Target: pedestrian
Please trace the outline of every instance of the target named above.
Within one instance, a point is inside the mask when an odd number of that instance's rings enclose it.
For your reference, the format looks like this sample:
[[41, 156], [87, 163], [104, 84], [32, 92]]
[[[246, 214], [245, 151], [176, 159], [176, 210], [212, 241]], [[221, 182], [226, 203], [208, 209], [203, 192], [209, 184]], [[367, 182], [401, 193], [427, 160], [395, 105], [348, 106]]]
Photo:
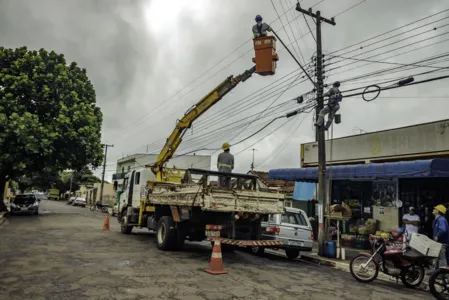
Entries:
[[416, 214], [415, 208], [411, 206], [410, 208], [409, 206], [409, 213], [404, 215], [402, 219], [405, 226], [405, 230], [407, 234], [407, 241], [410, 241], [412, 234], [417, 233], [418, 233], [420, 222], [420, 218], [418, 214]]
[[314, 125], [320, 127], [324, 125], [324, 119], [326, 114], [328, 114], [328, 120], [325, 126], [326, 131], [331, 125], [336, 113], [340, 108], [339, 101], [341, 103], [342, 97], [340, 90], [339, 91], [340, 84], [339, 80], [333, 83], [333, 87], [328, 90], [329, 91], [322, 95], [325, 97], [329, 96], [329, 99], [326, 105], [320, 110], [318, 119]]
[[446, 207], [440, 204], [435, 207], [433, 211], [435, 218], [433, 232], [433, 237], [435, 241], [442, 244], [442, 246], [438, 260], [436, 264], [435, 269], [447, 265], [448, 257], [448, 249], [447, 244], [449, 244], [449, 226], [447, 221], [444, 215], [445, 215], [447, 210]]
[[[230, 144], [226, 142], [222, 144], [222, 148], [223, 152], [219, 154], [217, 161], [217, 168], [219, 172], [226, 173], [231, 173], [234, 168], [234, 157], [230, 152]], [[218, 181], [218, 186], [220, 187], [224, 187], [231, 188], [231, 177], [225, 176], [219, 176]]]
[[252, 29], [254, 37], [254, 38], [265, 37], [267, 36], [267, 31], [272, 31], [272, 29], [268, 24], [264, 23], [262, 17], [259, 15], [257, 15], [255, 19], [256, 23], [256, 25], [254, 25]]

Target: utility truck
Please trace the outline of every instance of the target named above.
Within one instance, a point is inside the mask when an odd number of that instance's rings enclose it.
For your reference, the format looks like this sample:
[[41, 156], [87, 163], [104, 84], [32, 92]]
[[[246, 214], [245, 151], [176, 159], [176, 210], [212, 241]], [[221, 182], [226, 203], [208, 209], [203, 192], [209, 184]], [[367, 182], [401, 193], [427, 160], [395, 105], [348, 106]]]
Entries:
[[[181, 142], [184, 135], [193, 122], [220, 100], [240, 83], [249, 79], [256, 70], [256, 66], [235, 77], [231, 76], [221, 83], [189, 110], [178, 120], [175, 128], [168, 138], [155, 163], [127, 173], [121, 190], [117, 191], [120, 195], [117, 218], [121, 226], [121, 233], [130, 234], [134, 227], [151, 229], [156, 232], [157, 247], [161, 250], [171, 250], [183, 248], [185, 240], [194, 241], [212, 240], [220, 239], [225, 251], [236, 246], [247, 247], [257, 246], [274, 247], [279, 246], [280, 242], [272, 240], [260, 240], [262, 230], [279, 233], [279, 227], [261, 227], [261, 220], [271, 214], [283, 214], [285, 195], [277, 191], [258, 188], [256, 176], [247, 174], [227, 173], [198, 169], [184, 169], [166, 168], [165, 165], [174, 154]], [[230, 178], [231, 187], [219, 187], [212, 184], [210, 179], [221, 176]], [[278, 59], [270, 55], [267, 59]], [[270, 37], [269, 40], [274, 43], [274, 39]]]

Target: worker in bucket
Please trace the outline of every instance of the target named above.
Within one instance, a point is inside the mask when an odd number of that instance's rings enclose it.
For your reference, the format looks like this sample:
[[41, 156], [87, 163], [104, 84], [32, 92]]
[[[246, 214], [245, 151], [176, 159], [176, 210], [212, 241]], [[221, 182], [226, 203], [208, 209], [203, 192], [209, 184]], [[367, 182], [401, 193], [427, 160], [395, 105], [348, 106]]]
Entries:
[[335, 81], [333, 85], [327, 92], [323, 94], [323, 97], [329, 97], [327, 104], [320, 110], [318, 119], [315, 124], [315, 125], [320, 127], [323, 126], [325, 115], [328, 114], [328, 120], [324, 128], [328, 130], [332, 123], [336, 113], [340, 108], [339, 102], [343, 99], [341, 93], [339, 89], [340, 85], [340, 81]]
[[252, 29], [254, 36], [254, 38], [265, 37], [267, 36], [267, 31], [272, 31], [271, 27], [267, 24], [261, 21], [263, 20], [261, 16], [259, 15], [257, 15], [255, 19], [256, 23], [256, 25], [254, 25]]
[[[231, 173], [234, 168], [234, 157], [230, 152], [230, 144], [226, 142], [222, 144], [222, 148], [223, 152], [219, 154], [217, 161], [217, 167], [219, 172], [226, 173]], [[221, 176], [219, 176], [218, 181], [218, 186], [220, 187], [224, 187], [231, 188], [231, 177]]]
[[445, 217], [445, 215], [447, 210], [445, 206], [440, 204], [435, 207], [433, 211], [435, 218], [433, 230], [433, 236], [435, 241], [442, 244], [442, 247], [437, 261], [434, 267], [436, 269], [447, 265], [449, 250], [448, 246], [449, 242], [449, 227], [448, 222]]

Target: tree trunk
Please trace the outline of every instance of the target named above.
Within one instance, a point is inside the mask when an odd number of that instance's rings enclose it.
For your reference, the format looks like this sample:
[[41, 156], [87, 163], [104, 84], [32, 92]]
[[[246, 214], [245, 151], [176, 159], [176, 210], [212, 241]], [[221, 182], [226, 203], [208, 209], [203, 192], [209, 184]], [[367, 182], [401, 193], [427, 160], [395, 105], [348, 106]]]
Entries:
[[8, 210], [5, 203], [4, 202], [4, 196], [5, 187], [7, 180], [6, 181], [6, 176], [2, 175], [0, 175], [0, 212], [7, 212]]

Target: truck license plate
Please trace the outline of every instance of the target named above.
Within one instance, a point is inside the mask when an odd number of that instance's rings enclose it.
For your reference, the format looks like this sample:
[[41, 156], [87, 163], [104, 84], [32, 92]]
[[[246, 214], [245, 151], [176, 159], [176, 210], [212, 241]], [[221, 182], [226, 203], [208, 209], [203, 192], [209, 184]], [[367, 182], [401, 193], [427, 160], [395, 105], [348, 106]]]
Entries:
[[220, 231], [214, 231], [206, 230], [205, 233], [207, 237], [220, 237]]
[[303, 246], [304, 243], [299, 241], [288, 241], [288, 245], [301, 246]]

